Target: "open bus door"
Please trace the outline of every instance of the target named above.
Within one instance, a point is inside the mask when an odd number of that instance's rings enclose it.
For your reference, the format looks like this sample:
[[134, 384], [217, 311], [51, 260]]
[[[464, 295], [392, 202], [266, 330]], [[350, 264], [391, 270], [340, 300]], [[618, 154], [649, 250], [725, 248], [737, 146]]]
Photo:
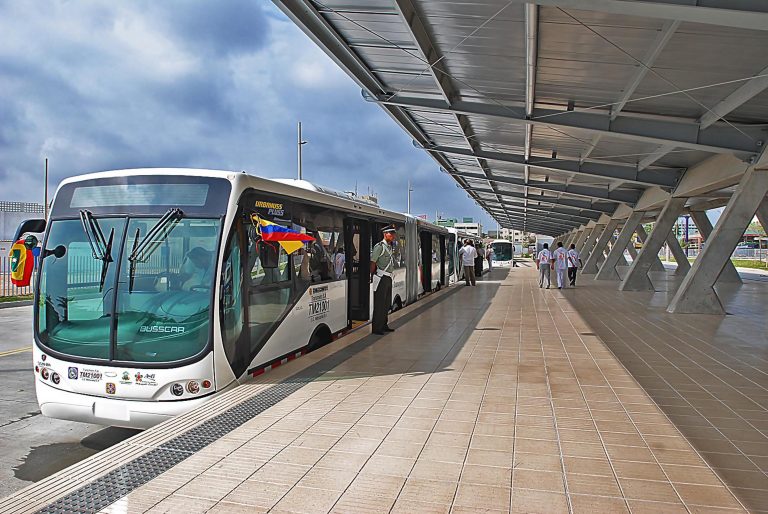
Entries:
[[446, 278], [446, 262], [448, 258], [446, 254], [447, 239], [445, 235], [439, 235], [440, 247], [440, 284], [445, 287], [448, 283], [448, 280]]
[[344, 224], [346, 255], [346, 270], [348, 282], [348, 317], [350, 321], [367, 321], [370, 317], [370, 262], [371, 242], [370, 225], [368, 221], [351, 218], [346, 218]]
[[424, 293], [432, 291], [432, 287], [431, 283], [432, 279], [432, 265], [433, 261], [432, 254], [432, 234], [427, 231], [421, 231], [419, 235], [420, 239], [421, 252], [422, 272], [421, 276]]

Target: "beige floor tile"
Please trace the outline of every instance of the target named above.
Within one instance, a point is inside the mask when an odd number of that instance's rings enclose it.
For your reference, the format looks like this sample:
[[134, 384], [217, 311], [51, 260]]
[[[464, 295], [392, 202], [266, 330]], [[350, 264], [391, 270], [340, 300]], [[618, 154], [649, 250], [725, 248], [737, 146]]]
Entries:
[[400, 493], [399, 499], [403, 500], [418, 501], [440, 504], [451, 504], [454, 498], [458, 484], [454, 482], [450, 482], [412, 478], [408, 478]]
[[598, 459], [574, 457], [564, 457], [563, 460], [565, 465], [565, 469], [567, 473], [613, 476], [613, 472], [607, 459]]
[[298, 486], [335, 491], [344, 491], [352, 482], [357, 476], [357, 472], [350, 470], [344, 470], [318, 467], [314, 467], [298, 482]]
[[207, 514], [262, 514], [268, 512], [268, 508], [264, 508], [246, 505], [228, 502], [220, 502], [205, 513]]
[[341, 491], [332, 491], [320, 489], [315, 489], [297, 486], [292, 489], [275, 505], [274, 509], [277, 511], [283, 510], [288, 512], [312, 514], [320, 512], [328, 512], [333, 506], [341, 495]]
[[511, 512], [517, 514], [555, 514], [568, 512], [568, 503], [565, 495], [551, 492], [543, 491], [514, 488], [512, 492]]
[[491, 466], [495, 466], [504, 468], [511, 467], [513, 460], [513, 454], [509, 452], [489, 450], [483, 450], [474, 448], [470, 448], [467, 452], [466, 461], [467, 464]]
[[562, 473], [558, 472], [539, 471], [520, 469], [515, 469], [513, 473], [513, 480], [512, 484], [513, 488], [532, 489], [561, 493], [565, 493], [565, 486]]
[[572, 494], [570, 497], [573, 513], [577, 514], [612, 513], [610, 514], [629, 513], [625, 499], [595, 496]]
[[667, 482], [620, 478], [619, 480], [625, 497], [632, 499], [654, 501], [674, 503], [681, 501], [671, 484]]
[[508, 510], [510, 505], [510, 495], [511, 489], [506, 487], [497, 487], [474, 484], [459, 484], [454, 503], [455, 506], [471, 507], [479, 511], [486, 509], [504, 510]]
[[474, 484], [489, 485], [499, 487], [511, 487], [512, 468], [508, 468], [491, 466], [466, 464], [463, 469], [460, 480], [464, 483]]
[[632, 514], [684, 514], [688, 512], [685, 506], [679, 503], [668, 503], [632, 500], [627, 501]]
[[645, 463], [613, 460], [612, 463], [616, 475], [620, 478], [628, 478], [649, 480], [666, 481], [667, 478], [662, 467], [655, 463]]
[[562, 472], [563, 467], [560, 455], [541, 455], [533, 453], [529, 453], [515, 452], [514, 461], [514, 469], [530, 469], [543, 471]]
[[408, 477], [416, 459], [410, 458], [393, 457], [380, 455], [373, 455], [362, 468], [361, 473], [388, 475], [392, 475], [402, 477]]
[[268, 509], [272, 507], [289, 491], [292, 486], [275, 484], [263, 482], [246, 481], [235, 489], [229, 494], [223, 498], [223, 501], [235, 503]]
[[740, 508], [739, 504], [729, 491], [725, 487], [685, 484], [675, 484], [675, 488], [683, 500], [686, 505], [694, 505], [706, 507]]
[[568, 489], [569, 493], [613, 497], [623, 497], [615, 477], [611, 476], [595, 475], [589, 475], [573, 473], [566, 473]]
[[153, 507], [148, 512], [154, 514], [203, 514], [214, 506], [216, 502], [209, 500], [172, 495]]

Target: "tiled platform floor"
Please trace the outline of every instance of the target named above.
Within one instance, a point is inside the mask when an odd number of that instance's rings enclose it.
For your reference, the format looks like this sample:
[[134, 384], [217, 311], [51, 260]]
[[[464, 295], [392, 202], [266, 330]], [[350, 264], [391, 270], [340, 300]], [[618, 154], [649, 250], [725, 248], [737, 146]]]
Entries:
[[[712, 512], [744, 510], [739, 501], [613, 356], [587, 318], [596, 305], [609, 300], [607, 289], [589, 286], [576, 291], [539, 290], [531, 268], [495, 271], [472, 288], [459, 287], [445, 293], [435, 305], [315, 381], [107, 509], [113, 512], [359, 512]], [[335, 351], [332, 345], [263, 376], [274, 381]], [[698, 325], [703, 342], [710, 325]]]
[[729, 316], [671, 315], [664, 310], [681, 279], [672, 274], [655, 273], [651, 276], [658, 293], [617, 292], [615, 283], [595, 281], [586, 276], [581, 277], [582, 289], [566, 290], [563, 295], [550, 297], [549, 302], [562, 310], [580, 332], [594, 334], [610, 349], [706, 461], [750, 510], [768, 512], [768, 363], [768, 283], [748, 279], [742, 286], [717, 287]]

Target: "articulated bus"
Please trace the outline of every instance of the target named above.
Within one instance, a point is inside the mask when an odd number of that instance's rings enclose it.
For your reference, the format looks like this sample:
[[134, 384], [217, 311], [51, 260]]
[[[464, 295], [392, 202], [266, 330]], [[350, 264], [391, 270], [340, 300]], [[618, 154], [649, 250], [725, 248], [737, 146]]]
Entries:
[[[44, 416], [114, 426], [145, 428], [198, 406], [215, 394], [231, 388], [268, 369], [321, 346], [372, 318], [369, 259], [373, 244], [382, 238], [381, 228], [392, 223], [398, 231], [393, 282], [393, 311], [460, 278], [455, 251], [456, 235], [443, 228], [301, 181], [264, 179], [244, 173], [179, 169], [139, 169], [96, 173], [67, 179], [58, 187], [49, 219], [23, 222], [18, 234], [45, 231], [35, 294], [33, 361], [38, 402]], [[288, 245], [265, 240], [261, 228], [274, 224], [293, 234], [301, 234], [304, 242]]]
[[512, 242], [507, 240], [500, 239], [498, 240], [494, 240], [490, 243], [494, 256], [494, 264], [503, 267], [510, 267], [513, 265], [514, 251], [514, 246]]

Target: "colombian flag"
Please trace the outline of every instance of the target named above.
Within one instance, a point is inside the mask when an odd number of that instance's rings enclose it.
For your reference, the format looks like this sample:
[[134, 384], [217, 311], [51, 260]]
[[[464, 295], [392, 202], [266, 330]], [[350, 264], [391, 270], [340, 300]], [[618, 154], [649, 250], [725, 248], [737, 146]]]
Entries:
[[24, 239], [19, 239], [11, 248], [10, 252], [11, 280], [14, 285], [18, 287], [24, 287], [29, 285], [31, 278], [34, 265], [34, 258], [31, 250], [26, 247]]
[[304, 242], [315, 241], [314, 237], [296, 231], [260, 218], [257, 214], [253, 214], [252, 219], [256, 226], [258, 233], [264, 241], [271, 242], [276, 242], [282, 246], [289, 255], [303, 246]]

